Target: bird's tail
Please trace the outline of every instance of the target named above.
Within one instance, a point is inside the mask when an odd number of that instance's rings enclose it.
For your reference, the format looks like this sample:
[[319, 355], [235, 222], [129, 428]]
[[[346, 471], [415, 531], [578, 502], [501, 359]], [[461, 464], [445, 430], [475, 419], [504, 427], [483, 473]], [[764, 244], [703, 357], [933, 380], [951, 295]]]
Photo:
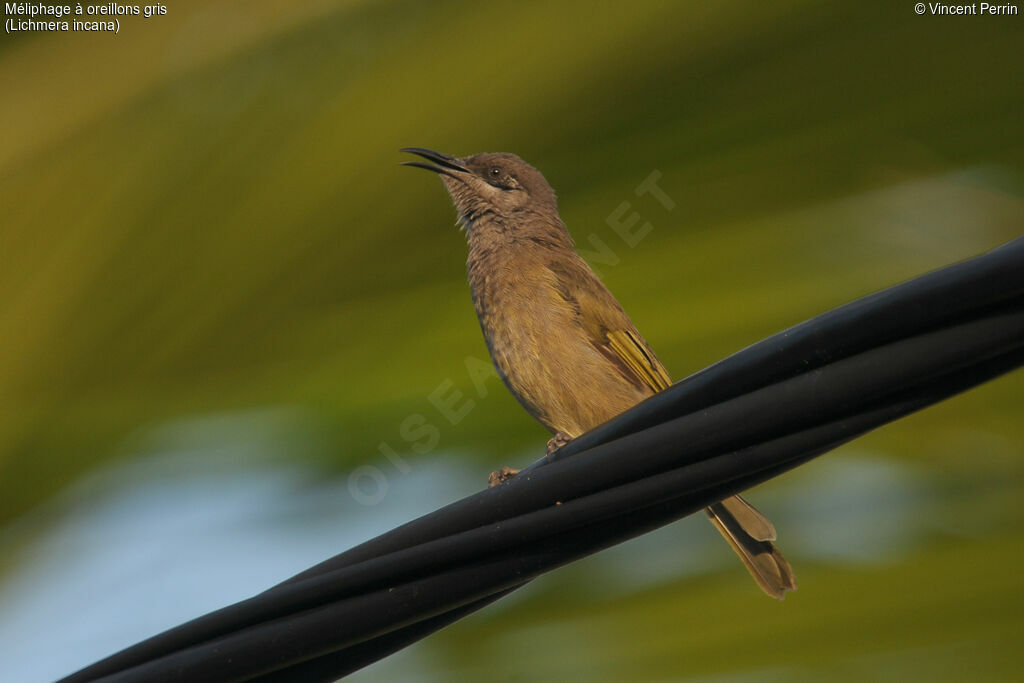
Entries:
[[705, 508], [711, 521], [741, 559], [754, 579], [764, 592], [775, 599], [782, 600], [787, 590], [796, 590], [795, 577], [788, 563], [773, 543], [776, 537], [776, 532], [771, 522], [740, 496], [734, 496]]

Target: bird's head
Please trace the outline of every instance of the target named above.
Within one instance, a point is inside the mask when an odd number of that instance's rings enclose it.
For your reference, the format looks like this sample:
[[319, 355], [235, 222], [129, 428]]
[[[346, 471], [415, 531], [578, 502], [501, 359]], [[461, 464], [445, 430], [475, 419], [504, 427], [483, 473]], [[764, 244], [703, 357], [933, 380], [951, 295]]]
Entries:
[[412, 147], [400, 150], [420, 156], [430, 162], [411, 161], [404, 164], [439, 173], [459, 214], [459, 221], [470, 230], [475, 223], [491, 217], [499, 222], [510, 222], [517, 218], [530, 219], [537, 217], [549, 217], [558, 222], [556, 197], [554, 191], [540, 172], [514, 154], [504, 153], [484, 153], [466, 157], [455, 157], [427, 149]]

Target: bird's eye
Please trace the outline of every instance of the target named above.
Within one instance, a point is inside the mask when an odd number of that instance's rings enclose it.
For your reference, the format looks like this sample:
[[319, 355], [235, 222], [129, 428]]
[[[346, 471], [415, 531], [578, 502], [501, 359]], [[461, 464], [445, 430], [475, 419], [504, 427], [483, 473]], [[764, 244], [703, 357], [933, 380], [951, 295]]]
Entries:
[[497, 165], [489, 168], [486, 175], [487, 181], [491, 186], [504, 190], [509, 190], [518, 189], [519, 185], [515, 177], [507, 172], [502, 166]]

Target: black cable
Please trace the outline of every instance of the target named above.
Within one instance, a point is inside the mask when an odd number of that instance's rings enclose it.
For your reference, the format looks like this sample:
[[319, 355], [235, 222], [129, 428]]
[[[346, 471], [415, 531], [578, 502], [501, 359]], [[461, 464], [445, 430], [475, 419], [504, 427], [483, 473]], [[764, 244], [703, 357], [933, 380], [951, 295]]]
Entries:
[[855, 301], [760, 342], [684, 380], [538, 462], [504, 484], [462, 499], [321, 563], [259, 595], [184, 624], [113, 655], [63, 680], [67, 681], [329, 681], [368, 664], [480, 608], [547, 571], [670, 522], [777, 475], [881, 425], [1009, 371], [1024, 363], [1024, 238], [991, 252]]

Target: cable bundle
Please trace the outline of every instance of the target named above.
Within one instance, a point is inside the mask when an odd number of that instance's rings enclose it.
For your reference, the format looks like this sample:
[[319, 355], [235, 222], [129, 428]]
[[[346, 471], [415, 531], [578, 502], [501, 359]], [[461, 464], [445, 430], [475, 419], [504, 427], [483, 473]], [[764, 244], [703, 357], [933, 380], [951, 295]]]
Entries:
[[945, 268], [847, 304], [773, 336], [703, 370], [570, 443], [503, 484], [457, 501], [334, 557], [250, 599], [206, 615], [119, 652], [64, 679], [64, 683], [151, 681], [330, 681], [376, 661], [486, 605], [545, 572], [668, 523], [771, 478], [868, 431], [1014, 369], [1024, 363], [1024, 237], [981, 256]]

